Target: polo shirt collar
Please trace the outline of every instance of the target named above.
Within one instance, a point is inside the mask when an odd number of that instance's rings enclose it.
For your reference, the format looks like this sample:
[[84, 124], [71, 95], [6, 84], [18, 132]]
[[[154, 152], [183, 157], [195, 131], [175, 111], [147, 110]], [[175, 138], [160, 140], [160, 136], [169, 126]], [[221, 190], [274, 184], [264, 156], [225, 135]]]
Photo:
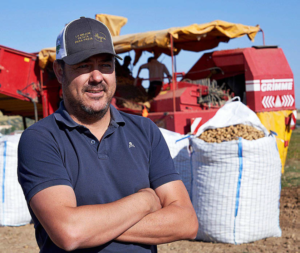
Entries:
[[118, 110], [112, 105], [110, 104], [111, 120], [111, 124], [117, 127], [120, 125], [121, 126], [125, 125], [125, 122], [122, 116]]
[[[62, 102], [61, 100], [59, 109], [54, 113], [54, 116], [57, 121], [61, 122], [67, 126], [71, 128], [74, 128], [80, 125], [73, 120], [67, 111], [64, 105], [63, 100]], [[125, 125], [125, 122], [123, 118], [119, 112], [114, 106], [110, 105], [111, 118], [111, 122], [110, 124], [116, 127]]]
[[71, 128], [74, 128], [80, 125], [74, 121], [69, 114], [66, 109], [64, 105], [63, 101], [61, 101], [60, 104], [59, 108], [54, 114], [55, 119], [60, 122], [61, 122], [67, 126]]

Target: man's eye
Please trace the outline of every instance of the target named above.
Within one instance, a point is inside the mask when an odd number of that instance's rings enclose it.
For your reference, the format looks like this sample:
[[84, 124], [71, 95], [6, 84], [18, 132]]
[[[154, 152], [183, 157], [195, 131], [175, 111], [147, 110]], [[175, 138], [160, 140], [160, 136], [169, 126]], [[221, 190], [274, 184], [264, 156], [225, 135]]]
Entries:
[[82, 69], [83, 68], [87, 68], [89, 66], [86, 64], [82, 64], [84, 65], [80, 65], [76, 68]]

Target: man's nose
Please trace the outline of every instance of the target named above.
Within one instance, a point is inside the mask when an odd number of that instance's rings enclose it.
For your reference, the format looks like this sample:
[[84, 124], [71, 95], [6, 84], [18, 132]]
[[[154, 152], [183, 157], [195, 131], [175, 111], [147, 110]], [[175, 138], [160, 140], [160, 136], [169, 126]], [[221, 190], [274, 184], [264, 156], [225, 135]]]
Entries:
[[103, 80], [103, 76], [101, 72], [97, 69], [93, 69], [95, 70], [92, 70], [90, 77], [90, 82], [93, 83], [97, 83], [97, 84], [102, 82]]

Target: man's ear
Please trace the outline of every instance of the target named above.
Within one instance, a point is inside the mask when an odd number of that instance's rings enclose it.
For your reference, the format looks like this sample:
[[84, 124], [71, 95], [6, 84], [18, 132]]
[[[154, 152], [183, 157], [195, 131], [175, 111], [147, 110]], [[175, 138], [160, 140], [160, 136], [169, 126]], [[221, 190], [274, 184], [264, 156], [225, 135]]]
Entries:
[[57, 63], [59, 62], [55, 61], [53, 63], [53, 69], [55, 73], [57, 79], [60, 84], [62, 84], [64, 71], [61, 65]]

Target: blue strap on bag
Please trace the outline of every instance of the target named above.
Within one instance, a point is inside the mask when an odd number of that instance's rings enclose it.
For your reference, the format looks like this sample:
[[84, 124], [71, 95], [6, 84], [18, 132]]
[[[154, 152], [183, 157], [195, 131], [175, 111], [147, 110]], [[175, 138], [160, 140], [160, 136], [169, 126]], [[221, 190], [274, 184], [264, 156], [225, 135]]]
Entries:
[[238, 148], [239, 166], [239, 173], [237, 186], [236, 197], [235, 210], [234, 227], [234, 243], [236, 244], [235, 236], [236, 218], [238, 214], [239, 203], [240, 195], [241, 181], [242, 177], [243, 165], [243, 160], [242, 151], [243, 153], [242, 144], [242, 139], [243, 138], [239, 137], [238, 142]]

